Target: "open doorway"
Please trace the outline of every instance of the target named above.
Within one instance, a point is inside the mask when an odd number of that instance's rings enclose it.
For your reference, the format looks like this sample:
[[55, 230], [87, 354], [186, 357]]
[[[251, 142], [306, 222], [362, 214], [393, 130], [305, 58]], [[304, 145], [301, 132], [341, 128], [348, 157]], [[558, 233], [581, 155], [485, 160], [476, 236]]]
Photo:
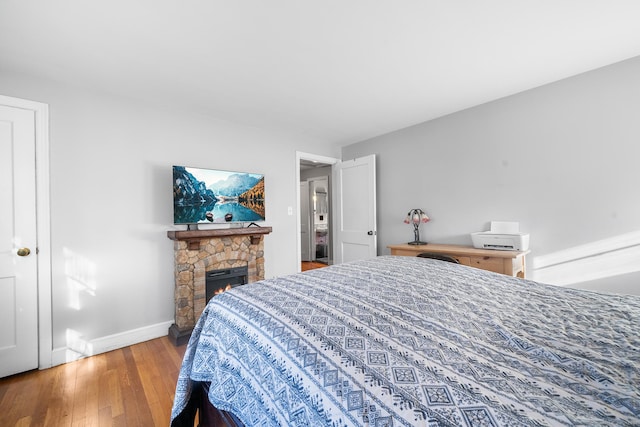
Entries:
[[331, 190], [329, 185], [331, 165], [319, 166], [309, 169], [302, 165], [300, 188], [301, 198], [300, 202], [301, 244], [301, 259], [303, 263], [302, 268], [304, 272], [306, 266], [320, 267], [320, 263], [328, 266], [333, 258], [331, 246], [333, 242], [331, 228], [332, 220], [330, 196]]
[[298, 218], [298, 263], [300, 271], [322, 267], [333, 263], [333, 228], [332, 199], [331, 182], [333, 165], [337, 163], [338, 159], [298, 152], [296, 161], [299, 187], [297, 200], [299, 213]]

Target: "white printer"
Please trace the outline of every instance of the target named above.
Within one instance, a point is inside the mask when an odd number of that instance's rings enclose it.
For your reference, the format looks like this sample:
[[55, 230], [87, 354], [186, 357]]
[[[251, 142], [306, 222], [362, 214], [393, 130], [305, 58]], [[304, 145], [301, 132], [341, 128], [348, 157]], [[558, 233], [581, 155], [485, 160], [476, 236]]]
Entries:
[[519, 232], [519, 222], [491, 221], [491, 229], [487, 231], [471, 233], [474, 248], [516, 251], [524, 251], [528, 250], [529, 244], [529, 234]]

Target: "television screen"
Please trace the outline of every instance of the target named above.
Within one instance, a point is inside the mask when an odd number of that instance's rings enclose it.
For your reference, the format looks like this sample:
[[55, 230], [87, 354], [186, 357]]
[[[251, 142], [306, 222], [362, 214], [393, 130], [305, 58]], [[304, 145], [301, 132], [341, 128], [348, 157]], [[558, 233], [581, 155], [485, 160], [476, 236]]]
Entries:
[[265, 221], [264, 175], [260, 174], [209, 169], [180, 166], [173, 166], [173, 186], [174, 224], [223, 223]]

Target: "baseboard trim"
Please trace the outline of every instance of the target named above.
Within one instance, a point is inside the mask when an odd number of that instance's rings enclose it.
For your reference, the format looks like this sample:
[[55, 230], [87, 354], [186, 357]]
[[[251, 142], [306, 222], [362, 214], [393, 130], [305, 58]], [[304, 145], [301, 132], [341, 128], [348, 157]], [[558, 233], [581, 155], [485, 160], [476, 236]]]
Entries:
[[175, 322], [171, 320], [107, 336], [88, 341], [81, 338], [81, 336], [73, 331], [68, 331], [66, 339], [67, 343], [66, 347], [57, 348], [52, 351], [52, 366], [58, 365], [132, 345], [167, 335], [168, 328]]

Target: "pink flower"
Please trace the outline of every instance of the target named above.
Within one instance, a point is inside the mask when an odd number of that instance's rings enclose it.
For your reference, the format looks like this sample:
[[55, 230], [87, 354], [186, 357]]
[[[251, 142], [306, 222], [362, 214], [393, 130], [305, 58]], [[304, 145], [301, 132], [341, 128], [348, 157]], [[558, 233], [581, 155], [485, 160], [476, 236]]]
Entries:
[[406, 217], [403, 222], [406, 224], [410, 224], [412, 223], [414, 224], [425, 223], [431, 220], [430, 219], [421, 209], [411, 209], [413, 210], [409, 211]]

